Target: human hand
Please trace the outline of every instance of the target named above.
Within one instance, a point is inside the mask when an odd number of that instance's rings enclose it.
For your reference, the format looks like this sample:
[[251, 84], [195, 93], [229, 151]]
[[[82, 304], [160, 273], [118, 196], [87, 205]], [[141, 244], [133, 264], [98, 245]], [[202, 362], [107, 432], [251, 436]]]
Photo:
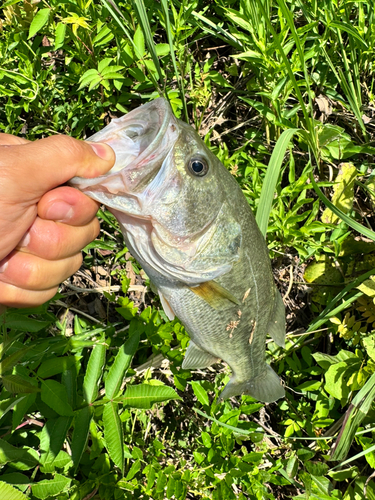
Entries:
[[99, 223], [95, 215], [98, 209], [98, 203], [72, 187], [60, 186], [75, 176], [90, 178], [105, 174], [113, 166], [115, 159], [114, 151], [106, 144], [85, 142], [61, 135], [53, 136], [33, 142], [6, 134], [0, 134], [0, 315], [4, 310], [4, 306], [19, 307], [32, 307], [42, 304], [54, 296], [60, 283], [79, 269], [82, 262], [81, 249], [94, 239], [99, 231]]

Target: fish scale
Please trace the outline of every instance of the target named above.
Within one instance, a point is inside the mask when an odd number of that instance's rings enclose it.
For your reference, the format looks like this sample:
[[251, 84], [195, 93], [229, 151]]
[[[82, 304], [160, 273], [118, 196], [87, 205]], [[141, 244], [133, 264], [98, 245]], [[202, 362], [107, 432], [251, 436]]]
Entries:
[[284, 389], [279, 378], [265, 360], [266, 338], [268, 333], [277, 344], [283, 346], [285, 341], [285, 310], [282, 299], [274, 284], [267, 246], [260, 232], [248, 203], [235, 179], [206, 146], [192, 127], [175, 118], [167, 101], [159, 98], [112, 122], [88, 140], [108, 143], [116, 152], [116, 164], [109, 173], [95, 179], [72, 178], [71, 184], [108, 207], [118, 219], [128, 249], [139, 262], [157, 289], [165, 312], [170, 319], [177, 316], [191, 338], [182, 367], [188, 369], [205, 368], [221, 359], [231, 366], [233, 375], [221, 394], [223, 399], [242, 394], [247, 394], [261, 401], [272, 402], [284, 396]]

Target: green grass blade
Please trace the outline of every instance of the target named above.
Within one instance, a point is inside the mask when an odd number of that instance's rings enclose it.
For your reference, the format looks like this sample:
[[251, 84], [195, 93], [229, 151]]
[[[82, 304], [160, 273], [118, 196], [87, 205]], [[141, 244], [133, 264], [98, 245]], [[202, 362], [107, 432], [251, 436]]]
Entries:
[[298, 133], [299, 129], [288, 129], [282, 133], [277, 142], [273, 151], [266, 173], [261, 193], [256, 216], [256, 220], [261, 232], [265, 237], [267, 230], [269, 217], [271, 210], [276, 186], [286, 150], [294, 134]]
[[375, 444], [367, 449], [359, 453], [340, 463], [331, 469], [330, 470], [329, 472], [348, 464], [355, 461], [365, 455], [374, 451], [375, 451]]
[[343, 461], [347, 455], [357, 430], [366, 416], [375, 398], [375, 374], [373, 374], [363, 387], [357, 394], [350, 405], [345, 415], [345, 419], [339, 435], [333, 447], [331, 455], [331, 460]]
[[[305, 61], [305, 57], [303, 49], [300, 42], [300, 38], [296, 30], [293, 17], [290, 11], [286, 5], [284, 0], [276, 0], [281, 10], [284, 15], [286, 20], [292, 36], [296, 45], [297, 50], [304, 74], [308, 97], [309, 101], [310, 113], [312, 113], [313, 107], [311, 95], [310, 82], [310, 77], [308, 73], [307, 68]], [[306, 108], [301, 108], [303, 109], [307, 127], [312, 135], [314, 132], [314, 127], [313, 122], [311, 118], [308, 114]], [[313, 139], [316, 143], [315, 133]]]
[[214, 30], [212, 31], [208, 31], [212, 34], [215, 34], [220, 33], [220, 34], [223, 38], [231, 43], [236, 47], [241, 50], [245, 49], [244, 48], [241, 42], [241, 41], [236, 38], [231, 34], [220, 27], [222, 26], [217, 25], [209, 19], [201, 14], [193, 10], [191, 14]]
[[184, 75], [180, 75], [178, 70], [177, 65], [175, 54], [173, 34], [171, 28], [169, 17], [169, 12], [167, 0], [161, 0], [161, 4], [163, 9], [165, 20], [166, 31], [170, 50], [171, 57], [175, 73], [176, 78], [179, 86], [181, 99], [182, 99], [184, 112], [185, 120], [188, 124], [189, 120], [186, 99], [185, 92], [184, 79]]
[[[315, 135], [313, 124], [304, 101], [298, 84], [295, 77], [289, 58], [285, 52], [281, 43], [279, 35], [276, 32], [273, 27], [270, 19], [268, 18], [265, 10], [261, 0], [257, 0], [259, 5], [260, 10], [262, 10], [265, 19], [270, 31], [272, 34], [274, 41], [283, 60], [286, 69], [301, 107], [304, 116], [306, 127], [309, 131], [312, 137], [316, 136]], [[314, 151], [316, 157], [318, 157], [316, 149], [316, 141], [310, 141]]]
[[349, 226], [358, 232], [362, 234], [371, 240], [375, 241], [375, 232], [367, 228], [361, 224], [355, 221], [350, 217], [334, 205], [322, 192], [315, 181], [311, 173], [310, 179], [313, 187], [318, 196], [329, 209], [334, 213]]
[[[123, 31], [136, 52], [136, 47], [132, 36], [129, 31], [119, 17], [125, 18], [113, 0], [100, 0], [115, 20], [119, 26]], [[148, 70], [143, 57], [140, 57], [143, 63], [148, 72], [151, 81], [156, 89], [160, 95], [164, 95], [163, 94], [157, 81], [151, 71]]]
[[157, 71], [160, 82], [164, 81], [163, 80], [163, 76], [160, 65], [158, 57], [156, 51], [151, 28], [149, 21], [144, 3], [142, 0], [134, 0], [133, 4], [137, 13], [139, 21], [143, 31], [148, 49], [151, 55], [154, 64]]

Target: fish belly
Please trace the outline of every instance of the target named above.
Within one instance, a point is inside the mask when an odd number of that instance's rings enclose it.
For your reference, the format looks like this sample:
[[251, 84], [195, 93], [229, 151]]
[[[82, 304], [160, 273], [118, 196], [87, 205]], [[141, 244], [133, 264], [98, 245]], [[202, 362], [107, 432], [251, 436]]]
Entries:
[[[274, 322], [273, 314], [276, 291], [272, 276], [268, 271], [259, 284], [254, 278], [249, 267], [240, 271], [234, 267], [232, 272], [216, 281], [229, 290], [239, 299], [240, 305], [232, 304], [220, 310], [215, 309], [186, 287], [177, 285], [156, 284], [173, 313], [180, 319], [191, 339], [184, 363], [183, 368], [203, 368], [221, 359], [229, 365], [233, 372], [233, 376], [221, 395], [222, 399], [246, 393], [261, 401], [271, 402], [284, 396], [284, 390], [278, 377], [265, 360], [265, 342], [270, 324]], [[241, 274], [242, 280], [236, 280], [236, 273]], [[233, 287], [234, 281], [241, 284]]]

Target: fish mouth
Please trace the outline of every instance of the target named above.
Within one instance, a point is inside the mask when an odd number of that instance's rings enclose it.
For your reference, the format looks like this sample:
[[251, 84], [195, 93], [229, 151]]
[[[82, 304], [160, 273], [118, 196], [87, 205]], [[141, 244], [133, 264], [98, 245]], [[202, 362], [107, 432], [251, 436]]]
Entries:
[[116, 156], [115, 164], [107, 174], [91, 179], [75, 177], [69, 181], [70, 185], [77, 188], [99, 202], [104, 204], [110, 208], [138, 216], [141, 215], [141, 204], [138, 198], [155, 177], [159, 171], [165, 159], [179, 137], [179, 128], [168, 101], [163, 98], [159, 98], [134, 110], [120, 118], [114, 120], [105, 128], [87, 139], [91, 142], [103, 142], [112, 147]]

